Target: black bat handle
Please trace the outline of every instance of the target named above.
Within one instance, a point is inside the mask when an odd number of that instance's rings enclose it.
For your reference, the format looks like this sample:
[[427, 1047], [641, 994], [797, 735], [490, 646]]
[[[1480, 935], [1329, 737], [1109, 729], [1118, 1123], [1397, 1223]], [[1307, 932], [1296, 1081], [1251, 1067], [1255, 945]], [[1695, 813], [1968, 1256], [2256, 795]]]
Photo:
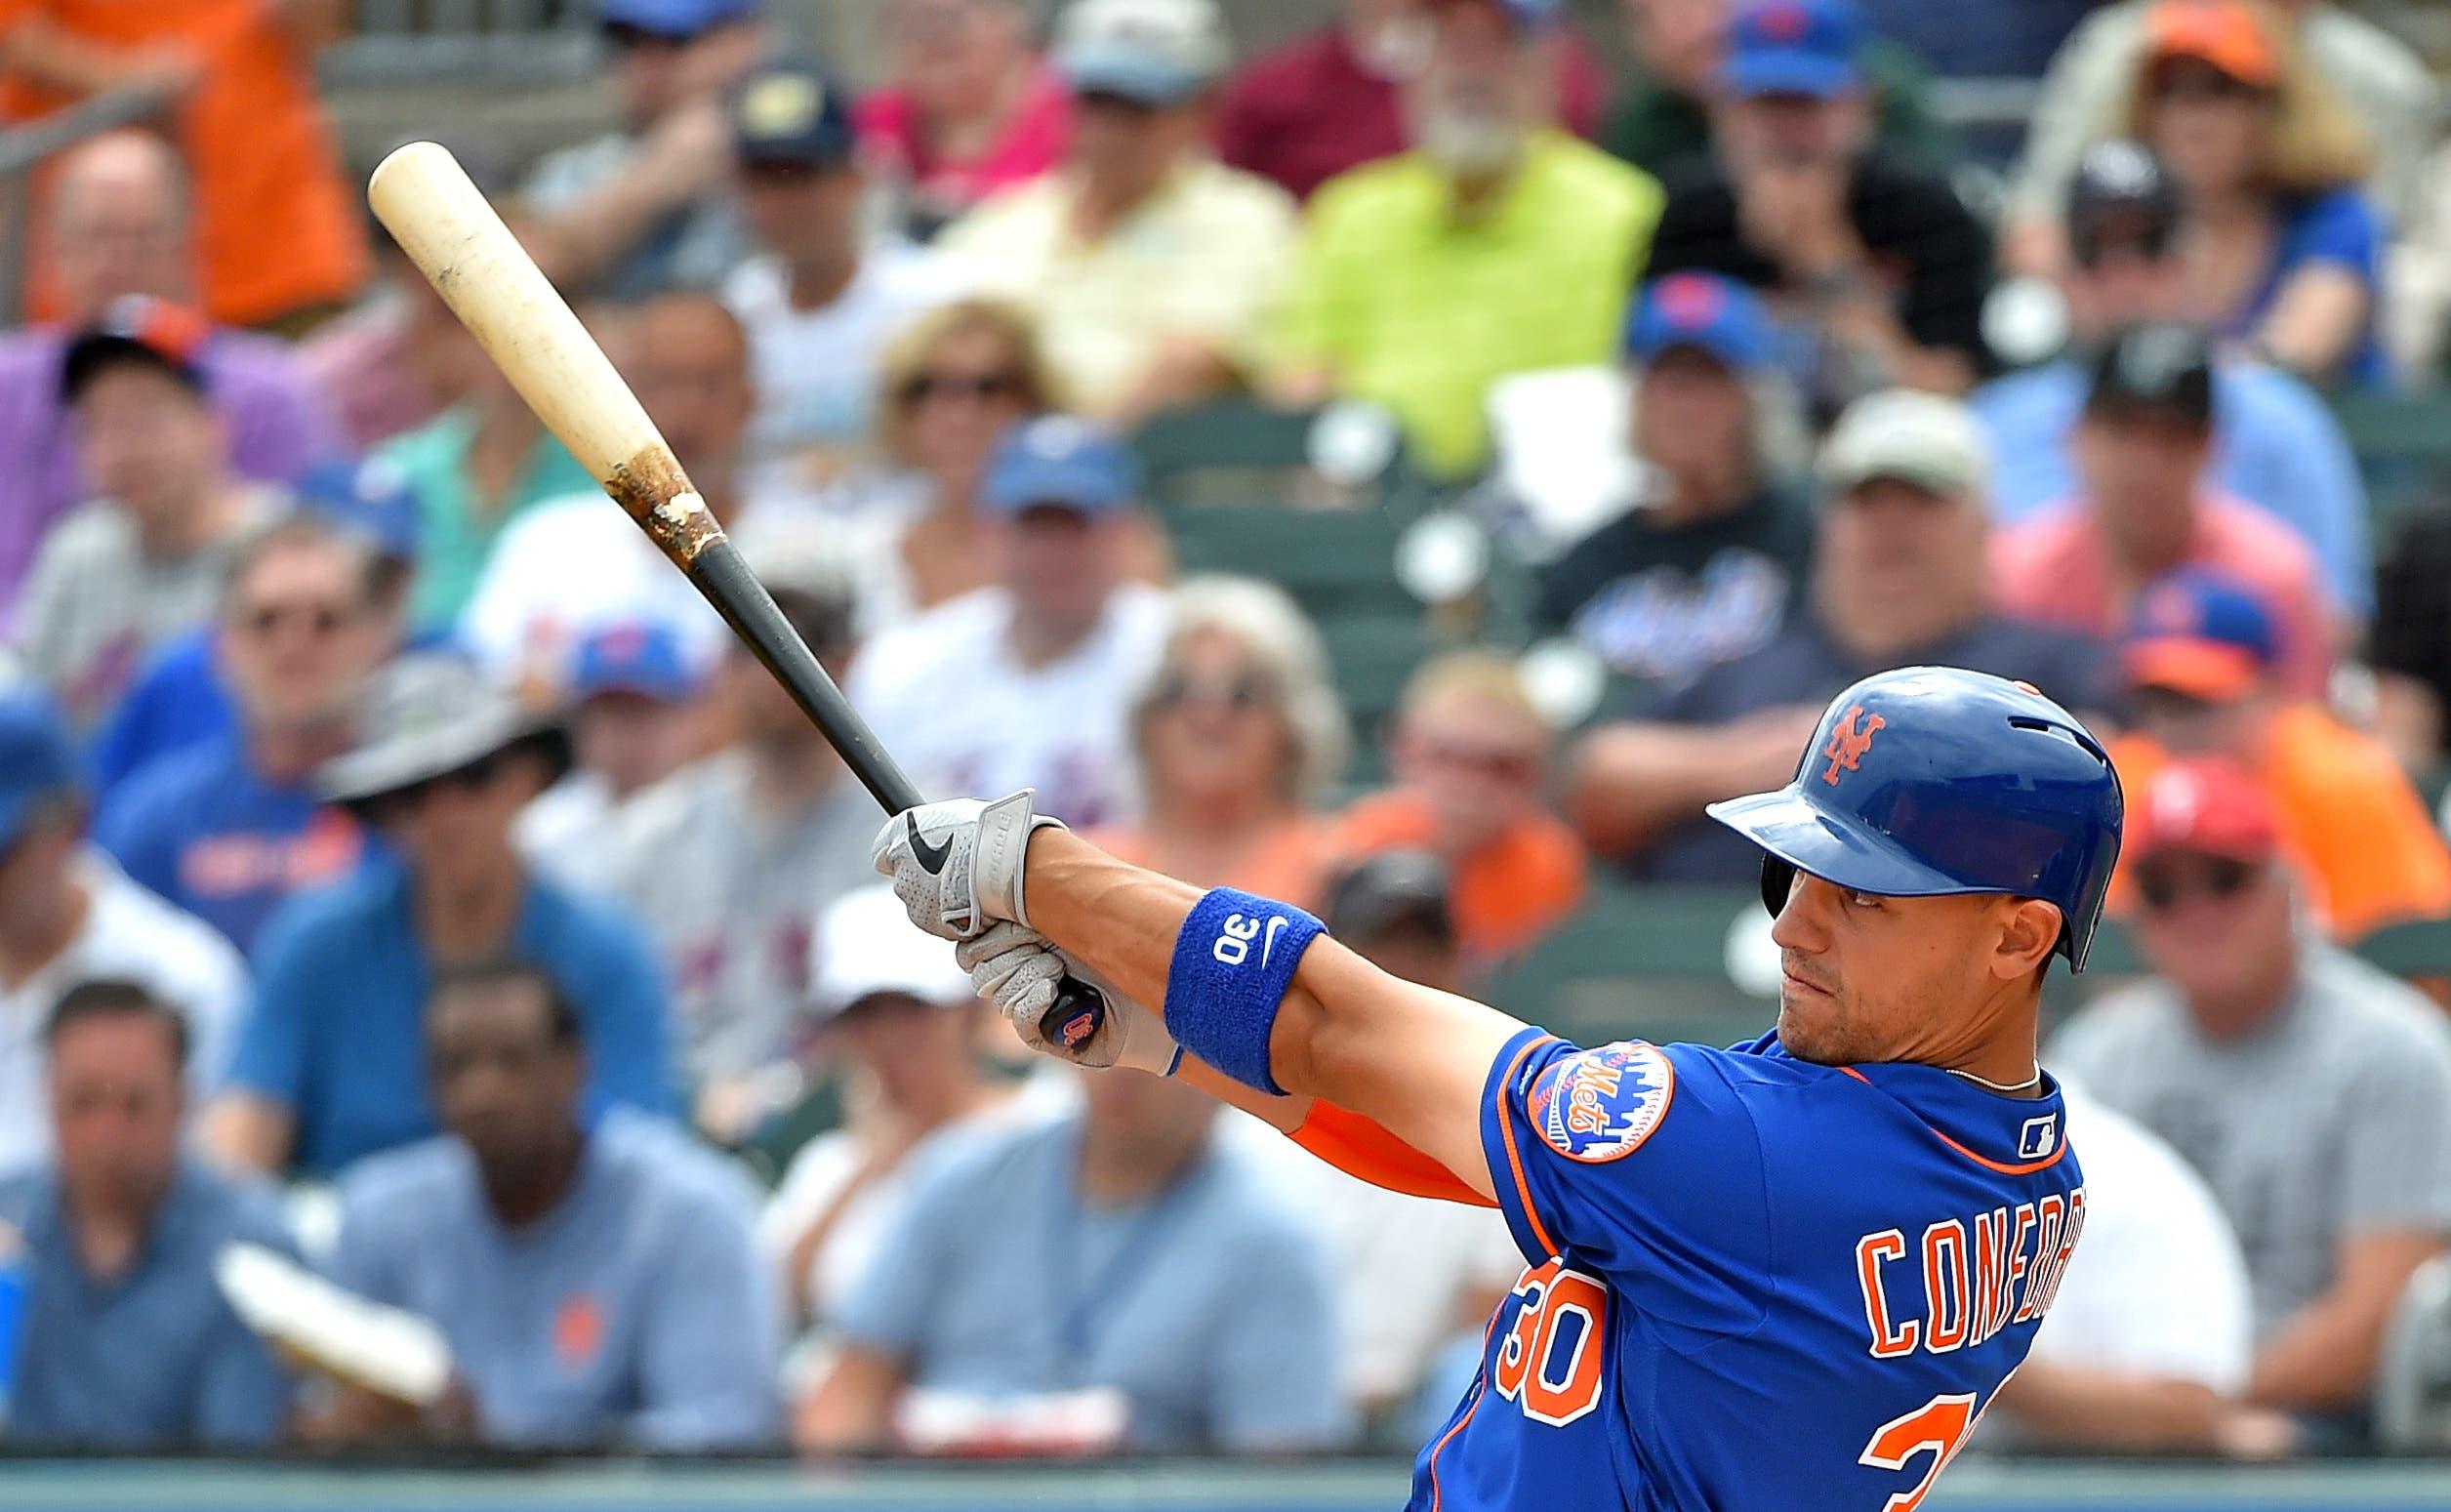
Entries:
[[[781, 611], [729, 538], [717, 534], [700, 548], [686, 569], [703, 593], [842, 757], [847, 767], [890, 816], [922, 805], [924, 797], [880, 743]], [[1068, 974], [1057, 983], [1054, 999], [1039, 1019], [1041, 1038], [1062, 1050], [1075, 1049], [1095, 1036], [1106, 1020], [1107, 1005], [1101, 993]]]

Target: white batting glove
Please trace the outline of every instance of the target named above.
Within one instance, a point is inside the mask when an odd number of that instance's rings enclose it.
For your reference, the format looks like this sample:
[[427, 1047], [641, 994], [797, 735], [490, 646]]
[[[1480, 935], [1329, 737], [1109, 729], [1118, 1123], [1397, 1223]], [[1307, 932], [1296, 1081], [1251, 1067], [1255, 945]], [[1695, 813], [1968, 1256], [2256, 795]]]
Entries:
[[889, 879], [914, 923], [926, 932], [957, 942], [977, 935], [999, 919], [1028, 922], [1023, 900], [1023, 867], [1030, 836], [1038, 827], [1063, 827], [1058, 820], [1034, 814], [1034, 791], [1026, 789], [993, 802], [967, 798], [925, 804], [888, 819], [872, 846], [872, 865]]
[[[1172, 1075], [1181, 1053], [1159, 1016], [1128, 999], [1079, 961], [1025, 925], [1001, 920], [957, 946], [957, 960], [969, 972], [975, 990], [1008, 1019], [1028, 1047], [1093, 1070], [1121, 1066], [1162, 1076]], [[1101, 996], [1107, 1007], [1104, 1023], [1083, 1044], [1069, 1050], [1050, 1043], [1040, 1032], [1041, 1021], [1054, 1000], [1059, 982], [1067, 976]]]

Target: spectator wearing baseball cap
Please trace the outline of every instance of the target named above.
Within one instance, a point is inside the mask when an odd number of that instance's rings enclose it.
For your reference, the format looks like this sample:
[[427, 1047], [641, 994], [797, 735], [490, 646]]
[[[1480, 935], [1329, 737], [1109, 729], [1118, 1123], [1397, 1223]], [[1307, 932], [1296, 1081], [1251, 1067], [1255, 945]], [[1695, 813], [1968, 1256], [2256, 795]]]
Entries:
[[113, 303], [64, 349], [60, 375], [60, 397], [75, 428], [80, 458], [96, 495], [60, 522], [44, 541], [28, 575], [16, 628], [17, 646], [30, 674], [53, 691], [74, 727], [88, 730], [110, 713], [149, 651], [209, 619], [236, 541], [276, 510], [276, 494], [239, 476], [230, 468], [227, 429], [208, 398], [200, 353], [210, 329], [195, 311], [140, 295]]
[[675, 288], [713, 289], [740, 259], [742, 234], [729, 203], [732, 141], [725, 115], [724, 94], [756, 64], [765, 49], [760, 0], [598, 0], [599, 30], [607, 46], [623, 122], [614, 131], [546, 155], [528, 175], [518, 198], [537, 218], [532, 252], [562, 288], [627, 304]]
[[570, 772], [522, 810], [514, 836], [522, 853], [541, 869], [579, 888], [601, 887], [614, 852], [613, 838], [629, 801], [683, 765], [700, 737], [699, 701], [707, 677], [670, 627], [651, 621], [621, 621], [598, 627], [578, 641], [563, 687], [573, 760]]
[[1438, 476], [1466, 476], [1485, 464], [1490, 444], [1486, 403], [1491, 385], [1513, 373], [1605, 362], [1660, 210], [1657, 184], [1551, 124], [1547, 101], [1550, 7], [1452, 0], [1432, 8], [1429, 57], [1408, 91], [1408, 150], [1330, 180], [1311, 200], [1299, 268], [1283, 325], [1275, 385], [1284, 402], [1315, 405], [1336, 396], [1372, 400], [1403, 421], [1415, 463]]
[[347, 809], [385, 842], [352, 876], [291, 899], [266, 925], [256, 953], [259, 982], [207, 1133], [225, 1160], [262, 1171], [330, 1173], [361, 1157], [429, 1137], [439, 1127], [425, 1086], [423, 1024], [428, 989], [438, 970], [505, 956], [535, 960], [557, 982], [584, 1025], [592, 1107], [621, 1103], [664, 1115], [673, 1105], [665, 984], [633, 919], [536, 874], [519, 856], [511, 838], [517, 812], [566, 769], [567, 746], [557, 726], [535, 716], [455, 656], [431, 651], [398, 658], [375, 679], [354, 723], [355, 743], [316, 773], [321, 797]]
[[[2068, 190], [2065, 217], [2071, 256], [2057, 277], [2068, 316], [2071, 351], [1986, 385], [1972, 399], [1994, 447], [1994, 515], [2006, 524], [2023, 523], [2077, 489], [2075, 435], [2088, 386], [2088, 358], [2121, 329], [2146, 322], [2196, 323], [2196, 293], [2182, 235], [2184, 194], [2150, 146], [2116, 138], [2087, 148]], [[2210, 477], [2217, 486], [2289, 524], [2317, 556], [2330, 594], [2353, 616], [2371, 611], [2375, 591], [2364, 484], [2346, 437], [2328, 406], [2303, 381], [2243, 351], [2219, 355], [2212, 366], [2214, 427]]]
[[1717, 271], [1758, 289], [1823, 347], [1812, 370], [1814, 396], [1832, 409], [1868, 390], [1894, 384], [1951, 392], [1965, 390], [1992, 365], [1980, 324], [1991, 275], [1990, 237], [1940, 172], [1891, 156], [1874, 143], [1872, 97], [1858, 61], [1866, 29], [1851, 0], [1747, 0], [1732, 13], [1717, 83], [1724, 99], [1714, 158], [1672, 183], [1653, 249], [1652, 275], [1691, 269]]
[[[2387, 1328], [2410, 1276], [2451, 1237], [2451, 1030], [2429, 999], [2299, 926], [2297, 877], [2281, 838], [2285, 821], [2253, 774], [2215, 756], [2178, 758], [2143, 780], [2122, 770], [2129, 808], [2123, 860], [2135, 900], [2134, 936], [2152, 976], [2099, 997], [2055, 1036], [2045, 1060], [2100, 1100], [2168, 1141], [2203, 1177], [2239, 1235], [2248, 1268], [2256, 1350], [2241, 1396], [2252, 1405], [2294, 1412], [2325, 1443], [2355, 1443]], [[2269, 1094], [2276, 1069], [2291, 1079], [2291, 1097], [2277, 1112]]]
[[1711, 667], [1642, 716], [1604, 725], [1584, 738], [1569, 777], [1567, 812], [1596, 853], [1617, 859], [1639, 879], [1735, 884], [1754, 875], [1756, 854], [1703, 817], [1704, 804], [1789, 779], [1828, 699], [1852, 683], [1877, 672], [1917, 664], [1961, 667], [2032, 682], [2064, 706], [2089, 713], [2116, 707], [2118, 684], [2104, 639], [2019, 619], [1999, 606], [1987, 584], [1986, 451], [1979, 425], [1960, 402], [1928, 392], [1900, 388], [1867, 396], [1847, 409], [1823, 443], [1817, 465], [1819, 501], [1807, 600], [1775, 639], [1748, 655]]
[[216, 1083], [225, 1065], [247, 992], [247, 972], [238, 953], [218, 932], [135, 883], [86, 835], [88, 808], [66, 728], [50, 699], [22, 687], [0, 694], [0, 1167], [16, 1167], [42, 1155], [50, 1143], [43, 1083], [45, 1025], [60, 999], [82, 981], [104, 977], [131, 980], [184, 1015], [190, 1048], [185, 1067], [189, 1091], [198, 1095]]
[[2128, 784], [2145, 784], [2173, 757], [2216, 754], [2254, 775], [2273, 805], [2282, 844], [2302, 878], [2302, 900], [2315, 921], [2337, 939], [2353, 940], [2386, 923], [2451, 913], [2451, 855], [2390, 751], [2372, 736], [2340, 723], [2320, 702], [2297, 695], [2284, 684], [2278, 632], [2266, 607], [2246, 584], [2208, 569], [2183, 569], [2145, 588], [2135, 603], [2121, 656], [2135, 723], [2110, 746], [2114, 760]]
[[1137, 469], [1126, 447], [1074, 416], [1042, 416], [1008, 428], [990, 457], [978, 505], [988, 523], [995, 583], [879, 632], [862, 652], [847, 683], [852, 701], [923, 791], [1038, 789], [1042, 808], [1078, 827], [1121, 820], [1133, 805], [1128, 710], [1133, 690], [1144, 685], [1164, 639], [1168, 604], [1163, 592], [1127, 577], [1128, 549], [1140, 536]]
[[[1405, 91], [1421, 64], [1427, 39], [1421, 9], [1406, 0], [1345, 0], [1340, 16], [1247, 61], [1230, 81], [1220, 105], [1216, 134], [1219, 153], [1230, 164], [1274, 181], [1299, 199], [1307, 199], [1325, 182], [1348, 170], [1397, 154], [1408, 145]], [[1589, 51], [1551, 0], [1534, 0], [1512, 7], [1545, 31], [1551, 82], [1550, 112], [1556, 123], [1587, 139], [1598, 122], [1605, 81]]]
[[1061, 163], [1071, 130], [1073, 103], [1070, 89], [1034, 47], [1032, 8], [1021, 0], [908, 0], [885, 9], [885, 80], [861, 98], [853, 111], [864, 152], [893, 181], [901, 201], [900, 221], [908, 234], [923, 241], [993, 194], [1035, 179]]
[[741, 203], [756, 252], [724, 280], [721, 297], [751, 335], [757, 407], [749, 443], [756, 462], [839, 459], [867, 436], [880, 356], [888, 343], [919, 313], [954, 297], [960, 288], [944, 260], [896, 237], [874, 238], [867, 230], [868, 176], [860, 165], [849, 97], [837, 80], [817, 68], [787, 61], [754, 71], [737, 89], [729, 104]]
[[2109, 338], [2095, 355], [2074, 447], [2081, 492], [2022, 524], [2007, 528], [1994, 539], [1994, 592], [2009, 611], [2101, 635], [2118, 633], [2137, 588], [2183, 566], [2212, 568], [2246, 583], [2273, 615], [2280, 640], [2282, 681], [2297, 696], [2319, 700], [2326, 692], [2338, 636], [2337, 621], [2312, 554], [2290, 528], [2221, 490], [2207, 476], [2214, 428], [2213, 358], [2205, 338], [2190, 327], [2165, 323], [2130, 327]]
[[1074, 0], [1059, 16], [1052, 61], [1072, 93], [1076, 116], [1063, 169], [1001, 193], [947, 229], [940, 243], [977, 292], [1012, 302], [1032, 314], [1059, 383], [1082, 413], [1125, 427], [1164, 408], [1195, 402], [1248, 377], [1283, 295], [1296, 241], [1295, 206], [1276, 185], [1214, 161], [1205, 146], [1209, 96], [1230, 60], [1231, 44], [1215, 0]]
[[1804, 591], [1814, 530], [1808, 502], [1771, 475], [1765, 445], [1777, 333], [1757, 298], [1743, 286], [1717, 274], [1686, 271], [1647, 284], [1623, 336], [1622, 354], [1630, 378], [1632, 451], [1647, 467], [1647, 494], [1541, 569], [1535, 618], [1545, 628], [1571, 633], [1597, 654], [1631, 695], [1652, 696], [1689, 681], [1708, 667], [1756, 650], [1776, 635]]

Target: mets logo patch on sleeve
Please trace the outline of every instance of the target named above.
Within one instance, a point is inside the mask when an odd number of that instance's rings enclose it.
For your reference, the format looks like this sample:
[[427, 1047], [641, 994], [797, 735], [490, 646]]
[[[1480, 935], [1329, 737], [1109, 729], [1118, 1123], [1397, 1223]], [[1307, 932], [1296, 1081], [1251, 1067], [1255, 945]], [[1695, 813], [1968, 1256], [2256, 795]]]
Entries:
[[1674, 1066], [1657, 1046], [1644, 1042], [1623, 1042], [1577, 1052], [1552, 1062], [1537, 1074], [1526, 1098], [1526, 1114], [1543, 1141], [1562, 1156], [1587, 1163], [1608, 1163], [1631, 1154], [1652, 1134], [1667, 1112], [1674, 1090]]

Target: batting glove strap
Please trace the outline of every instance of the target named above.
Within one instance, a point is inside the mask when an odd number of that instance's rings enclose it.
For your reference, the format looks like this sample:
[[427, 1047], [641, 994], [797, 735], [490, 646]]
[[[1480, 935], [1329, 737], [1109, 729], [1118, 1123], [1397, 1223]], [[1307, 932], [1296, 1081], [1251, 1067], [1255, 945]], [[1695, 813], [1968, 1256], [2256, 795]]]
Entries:
[[1304, 953], [1326, 928], [1315, 917], [1287, 905], [1227, 887], [1208, 891], [1193, 909], [1178, 935], [1169, 969], [1164, 1011], [1164, 1028], [1181, 1046], [1240, 1083], [1271, 1095], [1287, 1095], [1270, 1071], [1270, 1041], [1275, 1020]]
[[1035, 789], [1024, 789], [986, 805], [979, 814], [973, 875], [978, 894], [989, 918], [1010, 919], [1027, 926], [1024, 877], [1029, 839], [1038, 828], [1066, 828], [1058, 819], [1034, 813]]

